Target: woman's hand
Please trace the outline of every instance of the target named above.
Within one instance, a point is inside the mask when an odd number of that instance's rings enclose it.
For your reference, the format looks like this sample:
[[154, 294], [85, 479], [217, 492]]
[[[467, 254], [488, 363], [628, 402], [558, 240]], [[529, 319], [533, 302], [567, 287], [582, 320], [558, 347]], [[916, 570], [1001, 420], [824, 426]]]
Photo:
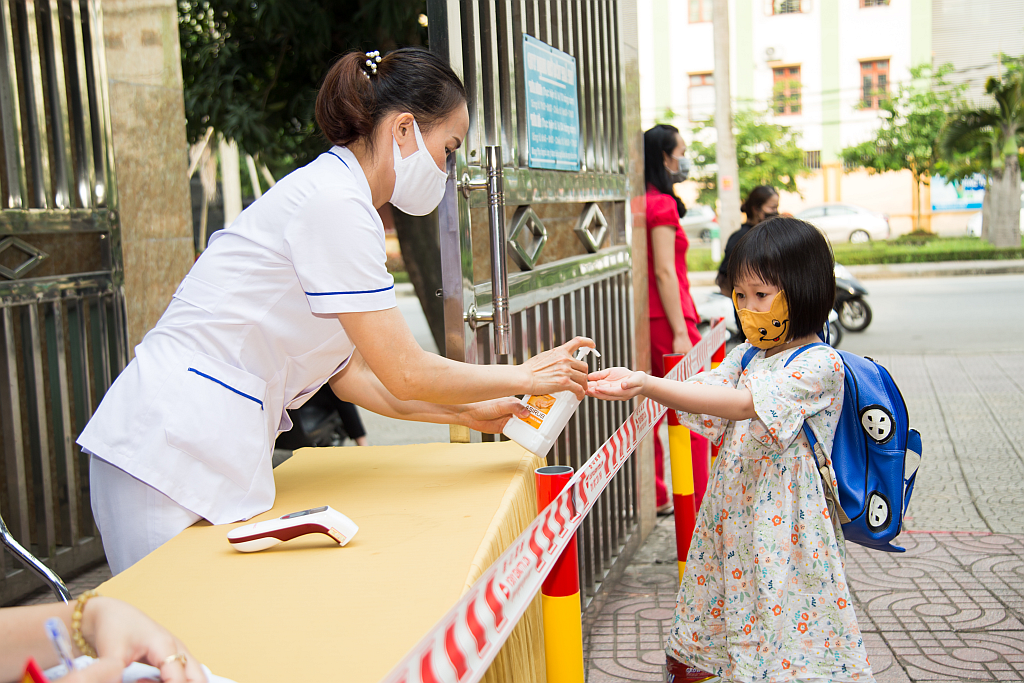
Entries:
[[86, 668], [75, 671], [59, 679], [60, 683], [120, 683], [125, 665], [117, 659], [107, 657], [97, 659]]
[[588, 376], [589, 385], [587, 395], [596, 398], [607, 400], [628, 400], [642, 394], [648, 375], [640, 371], [635, 371], [620, 367], [615, 367], [593, 373]]
[[468, 403], [459, 415], [459, 424], [480, 432], [495, 434], [500, 433], [506, 424], [513, 415], [523, 418], [529, 416], [529, 411], [516, 397], [511, 397], [469, 404]]
[[678, 354], [686, 354], [694, 347], [689, 337], [688, 333], [685, 329], [680, 332], [675, 333], [673, 337], [672, 346], [673, 353]]
[[588, 364], [584, 361], [575, 360], [574, 356], [580, 347], [595, 347], [593, 340], [585, 337], [577, 337], [560, 346], [532, 357], [522, 365], [530, 374], [530, 395], [544, 395], [568, 390], [581, 400], [586, 395]]
[[[101, 660], [113, 660], [119, 662], [123, 668], [136, 661], [150, 664], [161, 671], [161, 680], [167, 683], [206, 683], [207, 679], [201, 667], [180, 640], [140, 611], [128, 604], [114, 599], [97, 596], [88, 601], [83, 612], [81, 629], [86, 641], [94, 646]], [[81, 682], [105, 680], [101, 678], [84, 677]], [[185, 662], [172, 657], [179, 654], [184, 656]], [[98, 670], [92, 675], [99, 676], [103, 670]]]

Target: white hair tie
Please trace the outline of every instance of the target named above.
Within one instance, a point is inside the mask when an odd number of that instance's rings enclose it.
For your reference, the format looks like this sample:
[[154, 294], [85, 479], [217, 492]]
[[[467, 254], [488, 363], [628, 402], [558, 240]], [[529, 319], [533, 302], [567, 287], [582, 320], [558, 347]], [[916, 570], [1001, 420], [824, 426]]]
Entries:
[[364, 63], [364, 75], [369, 79], [373, 75], [377, 74], [378, 65], [382, 59], [379, 52], [377, 50], [365, 53], [366, 59]]

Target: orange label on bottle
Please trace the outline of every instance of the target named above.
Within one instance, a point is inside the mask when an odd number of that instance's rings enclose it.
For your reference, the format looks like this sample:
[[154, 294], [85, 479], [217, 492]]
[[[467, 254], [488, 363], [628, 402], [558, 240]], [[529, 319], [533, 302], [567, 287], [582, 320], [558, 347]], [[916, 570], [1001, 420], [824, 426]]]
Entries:
[[541, 395], [537, 396], [531, 396], [527, 401], [526, 406], [530, 413], [523, 421], [535, 429], [539, 429], [547, 415], [556, 402], [556, 398], [552, 395]]

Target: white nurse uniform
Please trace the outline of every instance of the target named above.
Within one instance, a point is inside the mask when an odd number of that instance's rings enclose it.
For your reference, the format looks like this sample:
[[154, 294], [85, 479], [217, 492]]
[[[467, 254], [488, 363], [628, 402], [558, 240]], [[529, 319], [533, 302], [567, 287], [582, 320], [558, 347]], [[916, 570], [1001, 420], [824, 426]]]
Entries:
[[161, 319], [136, 348], [136, 356], [112, 386], [78, 440], [83, 449], [162, 495], [156, 497], [191, 513], [166, 515], [168, 530], [140, 534], [151, 539], [143, 544], [128, 527], [145, 523], [149, 510], [123, 508], [153, 505], [154, 495], [122, 495], [131, 478], [94, 465], [93, 509], [112, 565], [132, 564], [200, 516], [216, 524], [245, 520], [272, 507], [275, 494], [271, 460], [275, 437], [292, 426], [285, 409], [298, 407], [345, 365], [355, 349], [337, 318], [338, 313], [382, 310], [396, 306], [393, 278], [387, 273], [383, 225], [374, 207], [368, 182], [354, 155], [347, 148], [336, 147], [283, 179], [240, 215], [231, 226], [214, 234], [207, 249], [182, 282]]

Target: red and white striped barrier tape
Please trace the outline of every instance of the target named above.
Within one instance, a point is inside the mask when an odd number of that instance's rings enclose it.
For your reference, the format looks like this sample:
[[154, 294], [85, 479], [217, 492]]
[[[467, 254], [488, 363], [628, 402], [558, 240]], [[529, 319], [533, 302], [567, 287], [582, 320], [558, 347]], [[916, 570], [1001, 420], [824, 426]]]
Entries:
[[[627, 420], [575, 474], [561, 492], [483, 574], [460, 600], [389, 673], [380, 683], [477, 683], [526, 610], [567, 543], [608, 484], [666, 408], [645, 398]], [[718, 322], [667, 376], [671, 379], [685, 379], [708, 367], [712, 353], [726, 342], [728, 334], [724, 323]]]

